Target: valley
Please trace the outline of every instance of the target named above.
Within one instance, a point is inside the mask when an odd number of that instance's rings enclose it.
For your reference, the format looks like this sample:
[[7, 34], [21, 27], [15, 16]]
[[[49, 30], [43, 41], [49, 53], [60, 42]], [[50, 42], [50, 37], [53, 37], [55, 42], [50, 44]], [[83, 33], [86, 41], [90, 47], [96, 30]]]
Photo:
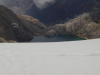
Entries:
[[22, 0], [18, 1], [18, 0], [13, 1], [11, 0], [6, 1], [6, 0], [3, 1], [1, 0], [0, 11], [0, 41], [3, 42], [54, 42], [67, 41], [82, 40], [87, 39], [91, 39], [100, 38], [100, 23], [95, 21], [93, 16], [95, 16], [96, 21], [98, 19], [99, 21], [99, 17], [96, 19], [97, 15], [99, 12], [94, 11], [94, 14], [90, 15], [93, 9], [95, 5], [96, 7], [95, 0], [74, 0], [55, 0], [55, 2], [48, 1], [45, 3], [44, 3], [43, 7], [39, 7], [33, 0], [25, 0], [27, 1]]

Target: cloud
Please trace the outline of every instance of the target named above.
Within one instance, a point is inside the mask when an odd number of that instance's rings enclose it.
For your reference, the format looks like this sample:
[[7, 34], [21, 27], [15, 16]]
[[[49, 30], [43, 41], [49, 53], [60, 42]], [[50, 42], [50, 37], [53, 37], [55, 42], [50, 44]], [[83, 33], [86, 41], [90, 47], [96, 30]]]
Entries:
[[0, 0], [0, 5], [8, 6], [6, 5], [8, 4], [12, 1], [10, 0]]
[[2, 0], [0, 0], [0, 5], [4, 4], [4, 1]]
[[37, 7], [41, 9], [44, 8], [46, 8], [48, 5], [48, 3], [51, 4], [55, 2], [55, 0], [33, 0]]
[[[51, 4], [55, 2], [55, 0], [33, 0], [33, 1], [36, 5], [38, 8], [43, 9], [41, 8], [46, 8], [48, 5], [48, 3]], [[0, 0], [0, 5], [5, 5], [14, 3], [14, 1], [18, 1], [21, 2], [25, 1], [25, 0]], [[26, 1], [27, 3], [28, 0], [26, 0]], [[30, 2], [32, 0], [29, 0]], [[13, 2], [12, 3], [12, 1], [13, 1]]]
[[[55, 0], [33, 0], [34, 4], [35, 3], [37, 7], [41, 9], [45, 8], [49, 5], [55, 3]], [[0, 0], [0, 5], [6, 5], [4, 6], [15, 4], [16, 1], [22, 2], [26, 0]], [[32, 1], [32, 0], [29, 0], [29, 2]], [[25, 1], [28, 2], [28, 0]], [[16, 3], [16, 5], [17, 5], [17, 4]], [[23, 4], [22, 5], [23, 7]]]

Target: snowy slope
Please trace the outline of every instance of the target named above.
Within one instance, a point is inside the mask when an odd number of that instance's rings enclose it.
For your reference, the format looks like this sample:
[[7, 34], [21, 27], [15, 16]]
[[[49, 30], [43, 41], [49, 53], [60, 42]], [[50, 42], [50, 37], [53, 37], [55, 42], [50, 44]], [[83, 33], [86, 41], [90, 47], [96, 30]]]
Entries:
[[100, 75], [100, 39], [95, 39], [97, 40], [90, 40], [82, 41], [70, 42], [48, 43], [39, 43], [21, 44], [0, 44], [0, 75]]

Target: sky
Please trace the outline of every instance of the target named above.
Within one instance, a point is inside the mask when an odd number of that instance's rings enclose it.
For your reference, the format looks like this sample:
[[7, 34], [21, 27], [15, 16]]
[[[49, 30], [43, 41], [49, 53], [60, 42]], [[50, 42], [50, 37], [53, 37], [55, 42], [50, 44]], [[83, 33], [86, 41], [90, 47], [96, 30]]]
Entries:
[[33, 0], [38, 8], [45, 8], [47, 5], [48, 7], [47, 3], [51, 3], [51, 4], [55, 2], [55, 0]]
[[[49, 5], [47, 3], [51, 3], [51, 4], [55, 2], [55, 0], [33, 0], [33, 1], [36, 5], [37, 7], [42, 9], [42, 8], [44, 8]], [[12, 0], [0, 0], [0, 6], [2, 4], [5, 5], [8, 2], [12, 1]], [[20, 0], [21, 2], [25, 0]], [[18, 0], [19, 1], [19, 0]]]

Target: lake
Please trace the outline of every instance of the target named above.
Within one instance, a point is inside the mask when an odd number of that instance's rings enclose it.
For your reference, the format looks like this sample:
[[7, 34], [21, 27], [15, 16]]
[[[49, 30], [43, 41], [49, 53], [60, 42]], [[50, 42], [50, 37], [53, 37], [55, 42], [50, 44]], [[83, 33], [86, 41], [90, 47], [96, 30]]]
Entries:
[[70, 35], [59, 35], [57, 36], [48, 37], [42, 36], [35, 36], [33, 40], [31, 41], [34, 42], [55, 42], [68, 41], [73, 41], [82, 40], [86, 40], [84, 39], [76, 36]]

